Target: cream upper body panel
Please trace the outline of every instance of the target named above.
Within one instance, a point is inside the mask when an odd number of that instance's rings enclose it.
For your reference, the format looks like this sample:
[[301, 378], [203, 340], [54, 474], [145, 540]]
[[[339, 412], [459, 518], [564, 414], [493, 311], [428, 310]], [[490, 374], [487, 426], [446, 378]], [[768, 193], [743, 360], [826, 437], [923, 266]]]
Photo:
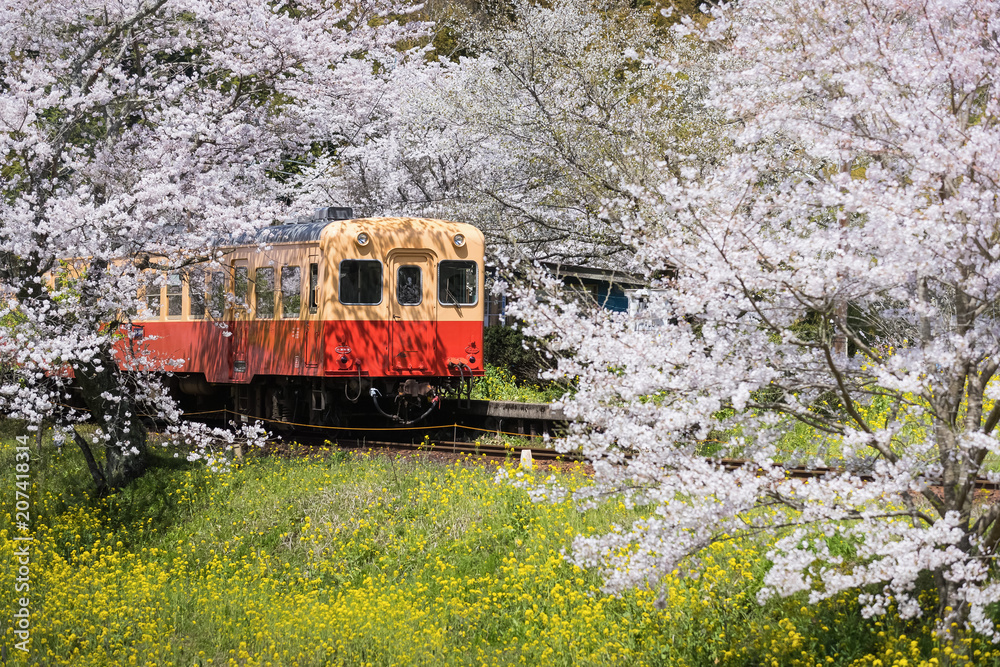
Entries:
[[[481, 321], [484, 306], [483, 275], [484, 238], [482, 232], [470, 224], [419, 218], [370, 218], [267, 227], [219, 246], [222, 288], [230, 294], [222, 312], [192, 317], [192, 297], [187, 273], [183, 283], [183, 308], [172, 309], [175, 288], [179, 305], [182, 283], [178, 276], [167, 276], [162, 286], [148, 292], [164, 306], [140, 319], [288, 319], [383, 320], [389, 317], [389, 305], [394, 305], [393, 317], [402, 312], [408, 320]], [[342, 263], [359, 260], [377, 262], [381, 273], [380, 300], [369, 303], [344, 303], [341, 294]], [[440, 299], [439, 276], [442, 260], [446, 268], [476, 264], [463, 285], [467, 291], [462, 299]], [[419, 294], [400, 307], [398, 285], [404, 278], [419, 281]], [[204, 300], [211, 300], [211, 284], [200, 278], [199, 290], [205, 292]], [[474, 272], [475, 285], [470, 284]]]
[[[397, 272], [400, 267], [417, 267], [430, 273], [422, 276], [420, 303], [406, 308], [409, 319], [448, 321], [481, 321], [484, 304], [483, 277], [484, 236], [480, 230], [466, 223], [414, 218], [370, 218], [331, 222], [323, 229], [320, 242], [321, 254], [325, 262], [320, 291], [322, 295], [321, 313], [322, 319], [376, 320], [385, 318], [388, 301], [397, 298]], [[378, 261], [382, 267], [382, 298], [378, 304], [352, 305], [341, 303], [341, 269], [345, 260]], [[447, 270], [450, 262], [475, 262], [475, 299], [466, 298], [462, 304], [439, 299], [439, 275], [442, 260]]]

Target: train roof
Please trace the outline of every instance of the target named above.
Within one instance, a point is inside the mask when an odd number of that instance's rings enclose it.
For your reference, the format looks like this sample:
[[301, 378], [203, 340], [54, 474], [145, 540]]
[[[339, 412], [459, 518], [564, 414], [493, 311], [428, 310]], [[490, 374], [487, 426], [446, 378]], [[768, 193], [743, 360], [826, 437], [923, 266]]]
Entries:
[[417, 221], [427, 227], [436, 227], [443, 226], [452, 227], [456, 225], [469, 226], [465, 223], [417, 218], [387, 217], [378, 218], [362, 218], [346, 220], [323, 220], [297, 223], [293, 222], [280, 225], [267, 226], [252, 232], [241, 233], [220, 241], [219, 246], [254, 245], [319, 241], [324, 230], [331, 225], [343, 227], [349, 224], [360, 225], [367, 223], [383, 227], [405, 227]]
[[247, 232], [235, 235], [223, 240], [219, 245], [238, 245], [286, 243], [316, 241], [320, 239], [323, 229], [336, 221], [326, 220], [308, 223], [297, 223], [269, 226], [251, 232]]

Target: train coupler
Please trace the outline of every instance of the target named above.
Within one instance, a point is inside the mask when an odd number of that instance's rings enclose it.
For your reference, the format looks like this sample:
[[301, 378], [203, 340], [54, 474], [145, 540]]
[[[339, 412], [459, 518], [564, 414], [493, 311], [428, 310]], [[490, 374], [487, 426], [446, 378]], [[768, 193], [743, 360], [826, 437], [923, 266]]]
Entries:
[[408, 379], [400, 385], [398, 394], [402, 396], [425, 397], [435, 393], [434, 387], [428, 382], [419, 382], [413, 379]]
[[[428, 408], [422, 414], [417, 417], [412, 419], [402, 416], [402, 413], [407, 410], [408, 399], [413, 398], [413, 396], [404, 394], [402, 388], [396, 398], [398, 412], [394, 415], [385, 411], [379, 403], [379, 399], [383, 395], [378, 389], [373, 387], [369, 392], [376, 410], [383, 416], [403, 425], [411, 425], [420, 422], [429, 416], [434, 409], [440, 405], [440, 398], [435, 392], [430, 399]], [[421, 398], [421, 396], [416, 396], [416, 398]]]

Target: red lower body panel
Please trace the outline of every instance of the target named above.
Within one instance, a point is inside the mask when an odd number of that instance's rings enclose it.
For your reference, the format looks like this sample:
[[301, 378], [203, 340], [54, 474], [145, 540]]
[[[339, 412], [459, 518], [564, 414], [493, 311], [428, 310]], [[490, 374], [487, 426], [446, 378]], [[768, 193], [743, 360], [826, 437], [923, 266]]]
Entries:
[[324, 343], [325, 373], [329, 375], [354, 375], [361, 369], [362, 375], [377, 376], [444, 376], [460, 374], [448, 364], [463, 363], [476, 375], [482, 375], [482, 323], [407, 321], [375, 322], [343, 321], [326, 321], [324, 325]]
[[123, 366], [135, 366], [125, 360], [124, 348], [129, 342], [150, 351], [164, 369], [180, 373], [203, 374], [209, 383], [248, 383], [257, 375], [279, 376], [346, 377], [360, 375], [370, 377], [435, 377], [483, 374], [482, 322], [277, 320], [273, 321], [232, 321], [223, 326], [208, 322], [152, 321], [135, 324], [123, 344]]

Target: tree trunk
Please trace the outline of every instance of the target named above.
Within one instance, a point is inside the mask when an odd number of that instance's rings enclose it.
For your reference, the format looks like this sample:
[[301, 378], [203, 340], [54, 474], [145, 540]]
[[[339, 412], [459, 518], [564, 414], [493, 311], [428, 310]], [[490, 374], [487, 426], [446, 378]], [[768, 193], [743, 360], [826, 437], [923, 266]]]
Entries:
[[[145, 470], [147, 459], [147, 431], [139, 416], [140, 410], [124, 383], [126, 379], [118, 369], [112, 351], [108, 350], [86, 366], [74, 368], [76, 383], [80, 387], [83, 400], [90, 412], [94, 423], [102, 430], [107, 439], [104, 444], [105, 459], [103, 472], [91, 467], [91, 472], [98, 490], [104, 487], [109, 491], [123, 487], [139, 477]], [[109, 396], [117, 397], [121, 400], [108, 400]]]
[[939, 571], [935, 576], [937, 586], [938, 598], [937, 616], [941, 624], [939, 631], [939, 637], [942, 641], [954, 639], [955, 628], [951, 624], [957, 624], [957, 629], [962, 629], [968, 617], [969, 607], [962, 599], [959, 592], [960, 584], [945, 578]]
[[79, 432], [74, 432], [74, 439], [81, 451], [84, 457], [95, 484], [95, 496], [102, 497], [108, 492], [107, 483], [102, 470], [94, 458], [93, 453], [88, 442]]

